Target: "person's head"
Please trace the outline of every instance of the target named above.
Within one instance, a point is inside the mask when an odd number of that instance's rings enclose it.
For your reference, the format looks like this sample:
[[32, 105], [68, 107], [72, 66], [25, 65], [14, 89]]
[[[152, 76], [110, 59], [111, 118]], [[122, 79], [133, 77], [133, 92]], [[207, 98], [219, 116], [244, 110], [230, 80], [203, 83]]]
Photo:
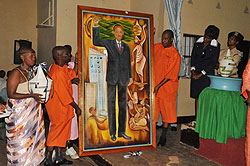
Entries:
[[7, 80], [11, 74], [12, 71], [10, 69], [7, 73]]
[[68, 57], [66, 49], [62, 46], [55, 46], [52, 50], [52, 52], [53, 58], [56, 64], [60, 66], [63, 66], [66, 62], [68, 59]]
[[172, 31], [168, 29], [166, 30], [162, 33], [162, 37], [161, 41], [164, 48], [171, 47], [174, 39], [174, 36], [173, 31]]
[[68, 60], [65, 62], [67, 63], [71, 61], [72, 56], [71, 52], [72, 54], [72, 47], [69, 45], [65, 45], [64, 47], [66, 50], [68, 56]]
[[228, 47], [236, 47], [236, 45], [244, 39], [244, 36], [238, 32], [230, 32], [228, 35], [228, 39], [227, 43]]
[[217, 40], [219, 35], [219, 30], [220, 32], [219, 28], [214, 25], [210, 25], [205, 29], [204, 38], [204, 42], [206, 43], [210, 43], [213, 39]]
[[31, 48], [21, 48], [18, 52], [19, 55], [24, 65], [29, 66], [27, 67], [31, 67], [35, 65], [36, 61], [36, 55], [35, 51]]
[[121, 25], [117, 24], [113, 27], [113, 33], [117, 41], [121, 41], [123, 37], [124, 33], [123, 27]]
[[97, 114], [96, 113], [96, 109], [94, 107], [90, 107], [89, 109], [89, 113], [93, 115]]
[[6, 74], [7, 73], [3, 70], [0, 70], [0, 78], [4, 78]]

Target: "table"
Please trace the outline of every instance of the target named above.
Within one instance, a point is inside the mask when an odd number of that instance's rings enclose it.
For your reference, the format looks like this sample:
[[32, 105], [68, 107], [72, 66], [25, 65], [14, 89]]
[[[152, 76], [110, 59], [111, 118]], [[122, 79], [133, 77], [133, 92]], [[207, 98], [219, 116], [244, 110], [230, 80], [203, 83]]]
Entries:
[[197, 118], [195, 131], [198, 132], [200, 137], [206, 139], [215, 139], [219, 143], [226, 143], [228, 138], [235, 138], [237, 139], [241, 137], [245, 137], [246, 133], [247, 106], [244, 102], [244, 98], [241, 96], [241, 92], [237, 91], [231, 91], [219, 90], [211, 88], [205, 88], [201, 93], [199, 97], [199, 102]]

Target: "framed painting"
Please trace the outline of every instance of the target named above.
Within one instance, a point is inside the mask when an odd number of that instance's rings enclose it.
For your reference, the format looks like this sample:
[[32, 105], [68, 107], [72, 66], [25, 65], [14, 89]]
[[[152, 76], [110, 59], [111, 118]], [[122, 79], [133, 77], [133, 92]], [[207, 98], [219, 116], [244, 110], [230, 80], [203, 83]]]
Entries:
[[82, 115], [79, 119], [79, 155], [82, 156], [125, 151], [131, 151], [155, 148], [155, 122], [153, 118], [152, 105], [152, 86], [151, 56], [153, 53], [153, 16], [148, 14], [135, 13], [131, 12], [89, 7], [83, 6], [78, 6], [78, 41], [79, 75], [81, 82], [79, 86], [79, 105], [82, 110]]

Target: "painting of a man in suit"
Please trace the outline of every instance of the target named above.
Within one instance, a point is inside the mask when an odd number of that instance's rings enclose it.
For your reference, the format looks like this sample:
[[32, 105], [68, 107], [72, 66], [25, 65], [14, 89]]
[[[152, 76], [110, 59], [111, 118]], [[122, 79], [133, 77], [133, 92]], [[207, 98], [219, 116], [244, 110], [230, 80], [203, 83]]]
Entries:
[[113, 33], [115, 37], [115, 40], [105, 39], [100, 39], [99, 32], [99, 24], [100, 20], [97, 16], [93, 20], [93, 45], [103, 47], [105, 47], [108, 53], [108, 57], [106, 77], [107, 86], [108, 104], [108, 115], [109, 129], [110, 137], [112, 141], [117, 141], [116, 134], [117, 131], [116, 126], [116, 92], [118, 89], [118, 104], [119, 108], [118, 123], [118, 136], [127, 140], [131, 140], [132, 138], [126, 134], [126, 127], [127, 105], [127, 87], [129, 83], [132, 78], [131, 64], [130, 49], [128, 45], [122, 41], [123, 35], [124, 35], [124, 31], [122, 26], [118, 24], [114, 25], [113, 29]]

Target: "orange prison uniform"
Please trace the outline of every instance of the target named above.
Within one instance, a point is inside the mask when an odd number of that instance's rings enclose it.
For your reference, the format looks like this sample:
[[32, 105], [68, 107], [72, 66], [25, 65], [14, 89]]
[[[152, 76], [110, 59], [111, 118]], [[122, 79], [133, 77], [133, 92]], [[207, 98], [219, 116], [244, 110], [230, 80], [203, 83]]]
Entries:
[[51, 68], [49, 72], [49, 74], [53, 80], [53, 86], [50, 94], [50, 98], [46, 104], [46, 107], [49, 117], [51, 123], [49, 132], [47, 140], [47, 146], [51, 146], [64, 147], [66, 146], [66, 140], [70, 140], [71, 122], [71, 121], [74, 116], [73, 107], [69, 104], [74, 101], [73, 98], [73, 94], [72, 85], [70, 80], [77, 77], [75, 73], [71, 71], [72, 69], [69, 70], [66, 65], [62, 67], [54, 63]]
[[176, 109], [176, 98], [178, 86], [178, 75], [180, 67], [181, 60], [181, 56], [180, 55], [174, 46], [168, 47], [169, 48], [164, 48], [162, 44], [158, 43], [159, 44], [155, 44], [154, 51], [154, 68], [155, 86], [159, 84], [164, 78], [171, 79], [159, 88], [157, 95], [155, 98], [155, 119], [157, 123], [158, 119], [160, 112], [161, 112], [163, 122], [172, 123], [173, 123], [177, 122]]
[[[246, 166], [250, 166], [250, 107], [248, 106], [247, 120], [246, 129], [246, 137], [245, 148], [245, 152]], [[247, 65], [243, 73], [242, 79], [243, 77], [242, 93], [246, 100], [248, 97], [247, 91], [249, 91], [250, 93], [250, 60], [249, 60]]]

